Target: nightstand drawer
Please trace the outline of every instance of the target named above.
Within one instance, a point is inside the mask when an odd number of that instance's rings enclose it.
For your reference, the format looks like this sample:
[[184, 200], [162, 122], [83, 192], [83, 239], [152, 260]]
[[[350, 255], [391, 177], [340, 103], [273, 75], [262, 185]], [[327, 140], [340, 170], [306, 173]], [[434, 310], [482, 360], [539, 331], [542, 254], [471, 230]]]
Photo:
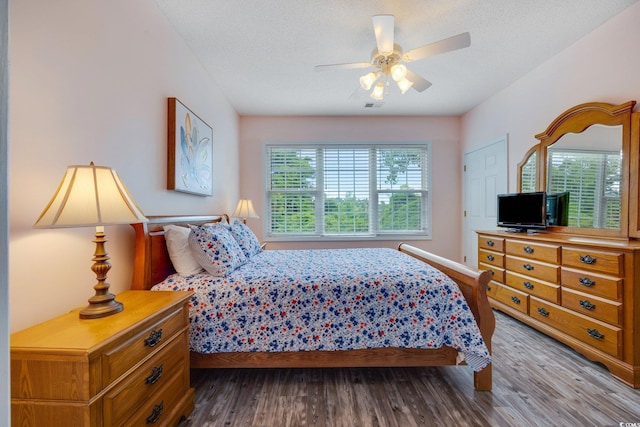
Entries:
[[[122, 425], [131, 414], [136, 413], [144, 403], [148, 400], [177, 372], [182, 372], [187, 377], [188, 371], [182, 367], [188, 363], [188, 354], [186, 350], [189, 344], [186, 331], [177, 337], [127, 378], [105, 396], [103, 405], [105, 425]], [[188, 387], [188, 378], [183, 378], [186, 382], [184, 386]]]
[[137, 363], [163, 346], [168, 340], [181, 331], [187, 326], [187, 319], [184, 309], [180, 308], [158, 322], [147, 328], [129, 340], [104, 354], [103, 359], [104, 378], [106, 383], [109, 383], [116, 379]]
[[[166, 384], [154, 395], [146, 403], [140, 411], [127, 420], [125, 425], [128, 427], [148, 427], [149, 425], [164, 426], [176, 425], [181, 415], [175, 411], [181, 406], [180, 403], [187, 399], [193, 401], [193, 388], [186, 393], [183, 379], [181, 373], [176, 373], [173, 377], [169, 378]], [[193, 408], [193, 403], [190, 407]]]

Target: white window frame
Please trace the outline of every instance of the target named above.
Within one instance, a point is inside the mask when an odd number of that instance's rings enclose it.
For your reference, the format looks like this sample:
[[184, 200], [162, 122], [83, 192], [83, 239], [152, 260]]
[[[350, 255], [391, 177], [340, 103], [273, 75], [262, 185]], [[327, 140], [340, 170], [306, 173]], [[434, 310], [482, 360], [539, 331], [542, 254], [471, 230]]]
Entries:
[[[262, 216], [265, 233], [264, 241], [315, 241], [394, 240], [406, 239], [417, 240], [431, 240], [432, 198], [432, 189], [431, 164], [432, 154], [430, 142], [401, 142], [353, 143], [334, 142], [312, 143], [285, 143], [263, 142], [263, 164], [265, 173], [264, 184], [264, 206]], [[378, 194], [383, 193], [401, 192], [420, 193], [423, 201], [421, 205], [422, 230], [414, 232], [377, 231], [368, 233], [340, 234], [318, 232], [318, 227], [323, 227], [324, 221], [324, 168], [316, 164], [316, 186], [314, 191], [316, 199], [316, 231], [312, 233], [284, 233], [272, 234], [271, 229], [271, 222], [270, 175], [269, 154], [271, 148], [286, 149], [321, 149], [320, 153], [324, 153], [323, 149], [341, 148], [350, 149], [382, 149], [423, 148], [426, 159], [422, 165], [422, 190], [397, 190], [378, 189], [376, 184], [377, 172], [374, 164], [373, 170], [369, 169], [369, 217], [370, 231], [372, 226], [377, 226], [378, 218]], [[322, 154], [315, 159], [319, 165], [322, 161]], [[372, 158], [376, 157], [371, 153]]]

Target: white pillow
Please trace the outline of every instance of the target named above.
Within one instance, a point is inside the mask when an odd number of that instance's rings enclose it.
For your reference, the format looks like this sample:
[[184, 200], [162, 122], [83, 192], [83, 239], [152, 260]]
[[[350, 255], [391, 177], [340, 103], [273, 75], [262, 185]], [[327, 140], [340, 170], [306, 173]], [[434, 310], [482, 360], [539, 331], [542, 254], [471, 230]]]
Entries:
[[202, 267], [193, 256], [189, 247], [188, 238], [191, 228], [174, 225], [167, 225], [163, 227], [165, 234], [165, 239], [169, 255], [173, 265], [177, 273], [182, 276], [189, 276], [203, 271]]

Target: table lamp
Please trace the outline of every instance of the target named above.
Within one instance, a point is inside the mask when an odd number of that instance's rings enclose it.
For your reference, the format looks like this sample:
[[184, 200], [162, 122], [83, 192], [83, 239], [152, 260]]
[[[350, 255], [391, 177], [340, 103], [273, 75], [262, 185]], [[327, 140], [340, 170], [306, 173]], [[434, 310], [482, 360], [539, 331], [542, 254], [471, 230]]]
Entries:
[[110, 285], [106, 282], [107, 274], [111, 267], [105, 248], [104, 225], [128, 224], [148, 221], [133, 199], [115, 171], [109, 167], [95, 166], [92, 161], [88, 166], [69, 166], [56, 192], [34, 225], [34, 228], [64, 228], [96, 226], [95, 238], [96, 248], [92, 259], [94, 263], [91, 268], [96, 275], [97, 283], [94, 287], [95, 295], [88, 300], [89, 305], [80, 311], [79, 316], [83, 319], [91, 319], [104, 317], [123, 311], [123, 304], [115, 300], [115, 296], [109, 292]]
[[240, 199], [237, 206], [235, 210], [231, 216], [237, 218], [242, 218], [243, 223], [246, 224], [246, 218], [259, 218], [255, 211], [253, 207], [252, 201], [248, 199]]

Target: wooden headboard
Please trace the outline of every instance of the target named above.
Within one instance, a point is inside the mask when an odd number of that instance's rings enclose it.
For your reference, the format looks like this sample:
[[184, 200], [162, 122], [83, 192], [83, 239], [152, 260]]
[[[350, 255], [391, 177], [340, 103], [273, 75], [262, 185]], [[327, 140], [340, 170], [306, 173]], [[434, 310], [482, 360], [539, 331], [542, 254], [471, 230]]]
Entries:
[[169, 275], [176, 272], [172, 264], [166, 246], [163, 227], [170, 224], [185, 226], [224, 221], [229, 222], [229, 217], [224, 213], [223, 215], [207, 216], [148, 216], [148, 223], [131, 224], [135, 231], [135, 243], [134, 268], [131, 289], [136, 290], [147, 290], [164, 279]]

